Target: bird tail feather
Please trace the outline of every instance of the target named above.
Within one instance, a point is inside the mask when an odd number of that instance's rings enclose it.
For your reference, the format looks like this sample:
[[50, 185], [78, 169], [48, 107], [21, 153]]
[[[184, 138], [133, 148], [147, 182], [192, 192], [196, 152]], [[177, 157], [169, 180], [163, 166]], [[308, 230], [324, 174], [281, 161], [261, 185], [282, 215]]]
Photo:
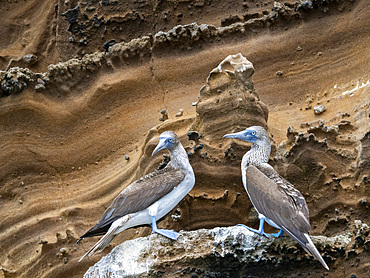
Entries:
[[329, 268], [322, 257], [313, 243], [310, 237], [306, 232], [304, 235], [306, 238], [308, 242], [306, 245], [306, 247], [309, 251], [309, 253], [315, 257], [328, 271], [329, 269]]
[[122, 232], [126, 228], [122, 229], [124, 225], [130, 218], [127, 214], [126, 216], [121, 218], [118, 223], [113, 223], [112, 225], [104, 236], [85, 254], [79, 259], [79, 262], [83, 260], [84, 258], [89, 257], [99, 252], [100, 252], [107, 247], [117, 234], [117, 229], [121, 230], [118, 232]]

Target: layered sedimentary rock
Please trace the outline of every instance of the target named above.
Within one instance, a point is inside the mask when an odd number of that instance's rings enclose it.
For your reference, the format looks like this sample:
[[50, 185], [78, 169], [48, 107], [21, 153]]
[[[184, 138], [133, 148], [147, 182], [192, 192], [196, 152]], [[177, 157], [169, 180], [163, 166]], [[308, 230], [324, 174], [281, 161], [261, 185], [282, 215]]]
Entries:
[[[177, 227], [187, 227], [191, 229], [197, 229], [205, 227], [212, 227], [210, 219], [216, 219], [220, 225], [225, 226], [246, 222], [251, 205], [245, 196], [243, 187], [240, 181], [240, 158], [248, 148], [246, 143], [240, 145], [225, 139], [221, 137], [232, 130], [241, 129], [251, 125], [258, 125], [267, 126], [268, 111], [266, 105], [261, 102], [253, 87], [252, 77], [254, 70], [252, 63], [239, 53], [227, 57], [215, 68], [210, 72], [206, 85], [200, 90], [198, 100], [196, 104], [196, 117], [168, 120], [152, 129], [145, 140], [144, 153], [139, 166], [140, 172], [145, 173], [157, 166], [160, 160], [150, 158], [152, 150], [157, 142], [158, 135], [165, 130], [174, 130], [180, 137], [189, 156], [190, 161], [197, 175], [197, 185], [176, 211], [176, 223], [167, 222], [166, 224]], [[218, 212], [223, 211], [222, 216]]]
[[[210, 72], [207, 83], [200, 91], [196, 109], [196, 117], [180, 121], [171, 119], [152, 129], [146, 140], [146, 145], [140, 169], [150, 169], [154, 167], [153, 162], [147, 164], [157, 136], [164, 130], [173, 129], [177, 131], [184, 142], [196, 174], [196, 185], [184, 202], [172, 213], [171, 218], [162, 222], [168, 227], [180, 227], [177, 225], [199, 229], [207, 225], [211, 216], [224, 226], [230, 226], [234, 222], [256, 225], [258, 220], [241, 184], [239, 171], [241, 157], [248, 149], [247, 144], [222, 139], [222, 135], [231, 131], [237, 131], [252, 125], [261, 125], [266, 127], [268, 118], [268, 109], [255, 92], [252, 78], [254, 71], [253, 64], [240, 54], [227, 56], [216, 68]], [[289, 127], [286, 140], [282, 142], [274, 153], [270, 162], [304, 194], [309, 205], [314, 229], [319, 225], [324, 233], [335, 237], [329, 240], [322, 238], [331, 254], [324, 253], [324, 258], [332, 263], [332, 268], [340, 268], [341, 262], [356, 254], [359, 261], [367, 259], [367, 251], [363, 249], [368, 235], [368, 228], [365, 223], [362, 231], [363, 239], [354, 240], [354, 235], [348, 233], [345, 240], [341, 232], [350, 230], [351, 224], [346, 213], [348, 208], [355, 218], [364, 219], [362, 208], [367, 206], [367, 199], [356, 200], [356, 196], [366, 196], [368, 167], [367, 148], [368, 133], [360, 140], [340, 141], [343, 135], [347, 140], [363, 134], [367, 127], [353, 126], [347, 119], [351, 116], [343, 113], [328, 121], [326, 126], [324, 120], [307, 123], [299, 127], [308, 130], [301, 133]], [[232, 259], [227, 256], [216, 259], [213, 238], [203, 246], [202, 237], [209, 238], [215, 231], [198, 230], [186, 235], [184, 240], [164, 248], [159, 247], [148, 238], [124, 244], [88, 271], [85, 277], [98, 277], [112, 271], [112, 275], [132, 275], [155, 276], [159, 273], [171, 276], [179, 273], [190, 276], [192, 271], [198, 275], [206, 275], [220, 265], [219, 272], [212, 274], [223, 278], [229, 272], [227, 264], [236, 263], [236, 275], [268, 275], [261, 261], [275, 264], [268, 271], [287, 267], [280, 265], [281, 261], [276, 253], [279, 249], [292, 251], [291, 247], [277, 245], [275, 252], [266, 245], [246, 256], [243, 243], [252, 246], [253, 237], [239, 235], [230, 241], [235, 242], [228, 252]], [[133, 268], [128, 268], [133, 262], [126, 264], [117, 263], [126, 260], [134, 245], [141, 250], [134, 259], [140, 263]], [[300, 267], [300, 274], [309, 276], [314, 272], [318, 275], [326, 271], [310, 267], [304, 270]], [[291, 264], [298, 260], [307, 263], [305, 258], [293, 259], [283, 256], [283, 264]], [[200, 243], [200, 250], [185, 247], [193, 241]], [[366, 122], [363, 111], [353, 117], [361, 122]], [[360, 242], [360, 246], [350, 245], [350, 241]], [[351, 196], [351, 200], [345, 201], [340, 196]], [[287, 271], [281, 276], [292, 275], [294, 271]], [[222, 188], [226, 190], [218, 196], [209, 192], [222, 192]], [[341, 202], [345, 203], [343, 210], [337, 208]], [[242, 252], [238, 248], [241, 243], [244, 255], [238, 256]], [[345, 176], [338, 173], [345, 168]], [[336, 240], [335, 236], [342, 239], [341, 244]], [[225, 238], [234, 232], [227, 231]], [[365, 265], [363, 274], [368, 271]], [[200, 271], [198, 265], [204, 266]], [[170, 267], [170, 272], [164, 266]]]
[[[127, 42], [145, 36], [151, 36], [159, 32], [165, 33], [177, 25], [186, 25], [195, 22], [213, 25], [205, 33], [206, 37], [201, 40], [211, 41], [214, 34], [219, 33], [224, 36], [234, 33], [232, 24], [240, 25], [239, 32], [244, 32], [244, 23], [252, 20], [251, 28], [270, 25], [274, 22], [279, 21], [279, 17], [292, 20], [299, 16], [305, 16], [307, 12], [313, 9], [326, 12], [330, 9], [338, 9], [344, 11], [352, 6], [344, 1], [313, 1], [310, 6], [302, 5], [293, 0], [285, 1], [285, 5], [275, 2], [256, 3], [252, 1], [223, 3], [212, 1], [164, 1], [159, 3], [150, 1], [132, 1], [128, 2], [112, 1], [61, 1], [55, 0], [42, 3], [7, 1], [0, 7], [0, 11], [4, 15], [0, 20], [1, 29], [0, 34], [5, 39], [0, 42], [0, 69], [4, 70], [13, 67], [29, 67], [39, 72], [44, 72], [48, 65], [75, 58], [82, 58], [85, 54], [108, 50], [111, 41], [118, 43]], [[164, 44], [176, 44], [175, 41], [165, 39]], [[190, 40], [185, 44], [177, 44], [186, 47], [192, 44]], [[268, 15], [272, 8], [274, 13]]]
[[216, 68], [212, 70], [208, 78], [207, 85], [201, 88], [196, 110], [197, 116], [195, 122], [192, 126], [192, 129], [197, 130], [207, 138], [219, 139], [228, 131], [239, 129], [244, 129], [249, 126], [254, 125], [267, 126], [268, 110], [265, 104], [259, 100], [259, 98], [255, 91], [252, 77], [254, 70], [252, 63], [239, 53], [227, 57]]
[[[0, 128], [0, 206], [2, 213], [0, 220], [0, 277], [81, 277], [89, 267], [109, 252], [110, 248], [81, 264], [76, 262], [98, 239], [87, 239], [75, 247], [76, 239], [93, 225], [118, 193], [133, 180], [157, 168], [163, 159], [159, 156], [152, 158], [150, 154], [160, 131], [170, 128], [177, 132], [188, 151], [197, 176], [197, 185], [176, 210], [164, 219], [158, 226], [187, 231], [246, 223], [255, 226], [256, 216], [241, 184], [240, 160], [249, 145], [222, 139], [216, 123], [226, 127], [226, 120], [232, 120], [240, 129], [253, 122], [248, 117], [215, 119], [194, 127], [197, 111], [211, 114], [202, 103], [217, 101], [217, 95], [201, 98], [198, 108], [194, 105], [210, 71], [230, 54], [240, 53], [253, 63], [255, 70], [253, 77], [255, 93], [248, 95], [264, 102], [269, 111], [267, 126], [275, 147], [270, 162], [305, 195], [310, 211], [313, 235], [333, 236], [350, 230], [355, 219], [369, 223], [368, 205], [369, 149], [369, 75], [368, 34], [369, 2], [364, 0], [314, 1], [308, 2], [284, 1], [284, 5], [270, 1], [150, 1], [47, 1], [43, 3], [28, 1], [4, 1], [0, 7], [0, 65], [1, 69]], [[365, 252], [367, 243], [359, 239], [360, 248], [347, 247], [346, 259], [338, 259], [328, 276], [335, 277], [366, 276], [368, 258]], [[149, 235], [150, 229], [145, 227], [124, 232], [112, 242], [112, 247], [126, 240]], [[80, 6], [74, 30], [63, 14]], [[166, 110], [169, 120], [159, 125], [162, 109]], [[325, 105], [325, 112], [314, 114], [314, 106]], [[103, 44], [115, 38], [116, 44], [105, 49]], [[187, 133], [198, 130], [199, 139], [194, 132], [190, 142]], [[263, 124], [265, 117], [260, 114], [258, 123]], [[138, 18], [146, 18], [143, 25]], [[182, 116], [174, 117], [181, 110]]]

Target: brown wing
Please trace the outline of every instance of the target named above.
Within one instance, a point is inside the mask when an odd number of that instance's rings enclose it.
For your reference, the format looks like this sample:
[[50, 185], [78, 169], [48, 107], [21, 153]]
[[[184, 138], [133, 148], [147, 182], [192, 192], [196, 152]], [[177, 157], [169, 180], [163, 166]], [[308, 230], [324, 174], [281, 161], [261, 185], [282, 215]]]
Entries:
[[309, 234], [310, 228], [308, 208], [303, 196], [295, 187], [282, 177], [268, 164], [256, 166], [248, 166], [246, 170], [246, 187], [251, 200], [257, 211], [265, 216], [276, 224], [288, 234], [295, 239], [306, 249], [307, 239], [304, 235], [305, 233]]
[[127, 187], [117, 196], [98, 221], [96, 225], [80, 238], [100, 235], [106, 233], [112, 223], [116, 220], [128, 214], [140, 211], [145, 209], [170, 192], [185, 178], [185, 171], [181, 169], [174, 169], [169, 166], [161, 170], [153, 172], [139, 179], [132, 183]]

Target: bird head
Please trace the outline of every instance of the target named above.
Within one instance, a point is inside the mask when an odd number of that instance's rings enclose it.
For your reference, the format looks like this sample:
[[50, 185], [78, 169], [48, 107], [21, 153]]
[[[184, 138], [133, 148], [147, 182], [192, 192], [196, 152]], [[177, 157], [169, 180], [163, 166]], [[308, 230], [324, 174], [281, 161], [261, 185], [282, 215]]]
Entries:
[[238, 139], [249, 142], [253, 144], [254, 143], [258, 144], [259, 142], [263, 142], [268, 141], [266, 142], [270, 143], [269, 137], [266, 131], [263, 127], [259, 126], [252, 126], [242, 131], [235, 133], [227, 134], [222, 137], [227, 138], [233, 138]]
[[159, 142], [152, 154], [153, 155], [162, 150], [166, 148], [169, 150], [171, 150], [176, 147], [179, 143], [180, 142], [177, 135], [172, 131], [164, 131], [159, 137]]

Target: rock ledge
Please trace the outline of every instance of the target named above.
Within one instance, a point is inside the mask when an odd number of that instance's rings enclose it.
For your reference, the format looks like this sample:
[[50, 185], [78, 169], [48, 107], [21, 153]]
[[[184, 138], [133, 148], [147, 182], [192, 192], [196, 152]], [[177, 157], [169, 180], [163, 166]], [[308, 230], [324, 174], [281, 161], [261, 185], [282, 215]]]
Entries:
[[[213, 277], [227, 277], [240, 274], [247, 275], [251, 274], [260, 275], [267, 271], [271, 272], [278, 267], [288, 267], [310, 266], [311, 270], [316, 269], [324, 273], [320, 268], [319, 262], [307, 255], [299, 245], [288, 237], [284, 237], [276, 239], [261, 237], [240, 226], [234, 226], [210, 229], [202, 229], [194, 231], [181, 231], [182, 236], [177, 241], [173, 241], [156, 234], [124, 242], [115, 248], [87, 271], [84, 278], [101, 277], [165, 277], [180, 276], [184, 277], [201, 274], [212, 273]], [[353, 234], [349, 233], [332, 237], [312, 236], [313, 241], [330, 267], [339, 257], [344, 257], [352, 239], [352, 234], [356, 235], [361, 230], [369, 230], [368, 225], [355, 223]]]

